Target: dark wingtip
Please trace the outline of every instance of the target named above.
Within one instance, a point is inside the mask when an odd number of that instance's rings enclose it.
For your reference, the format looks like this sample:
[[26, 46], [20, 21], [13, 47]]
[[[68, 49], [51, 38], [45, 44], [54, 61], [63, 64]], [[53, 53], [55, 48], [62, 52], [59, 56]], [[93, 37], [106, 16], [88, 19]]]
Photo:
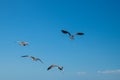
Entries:
[[61, 30], [62, 33], [67, 34], [67, 33], [70, 34], [69, 32], [65, 30]]
[[60, 70], [63, 70], [63, 66], [57, 68]]
[[47, 72], [49, 69], [50, 68], [47, 68]]
[[23, 55], [25, 56], [20, 56], [23, 57], [28, 57], [28, 55]]
[[80, 32], [75, 35], [84, 35], [84, 33]]
[[62, 29], [61, 32], [64, 32], [62, 33], [66, 32], [66, 31]]

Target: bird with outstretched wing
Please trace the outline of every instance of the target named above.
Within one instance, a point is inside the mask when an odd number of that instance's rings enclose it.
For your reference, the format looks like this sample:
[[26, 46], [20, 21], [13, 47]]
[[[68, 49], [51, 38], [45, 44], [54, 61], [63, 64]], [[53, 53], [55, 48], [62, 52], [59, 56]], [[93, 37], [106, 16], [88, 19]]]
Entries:
[[46, 69], [49, 70], [53, 68], [56, 67], [60, 70], [63, 70], [63, 66], [60, 66], [52, 64], [53, 65], [51, 65]]
[[19, 45], [24, 46], [26, 46], [30, 43], [22, 41], [21, 41], [17, 41]]
[[80, 32], [78, 32], [75, 34], [74, 35], [69, 32], [65, 30], [61, 30], [62, 33], [67, 34], [68, 34], [70, 39], [73, 40], [75, 35], [84, 35], [84, 33]]
[[43, 62], [40, 58], [32, 57], [34, 56], [25, 55], [20, 57], [26, 57], [30, 58], [34, 61], [40, 61], [42, 64]]

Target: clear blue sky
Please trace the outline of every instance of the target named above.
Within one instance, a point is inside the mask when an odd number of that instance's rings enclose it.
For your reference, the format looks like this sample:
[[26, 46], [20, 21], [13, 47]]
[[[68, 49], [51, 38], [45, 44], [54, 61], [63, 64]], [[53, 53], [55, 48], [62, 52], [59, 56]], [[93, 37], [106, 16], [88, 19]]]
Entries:
[[[120, 0], [0, 0], [0, 80], [120, 80]], [[61, 33], [60, 29], [64, 29], [69, 31], [72, 33], [80, 32], [84, 32], [86, 34], [83, 36], [75, 36], [75, 40], [71, 41], [68, 36]], [[38, 62], [34, 62], [29, 59], [26, 59], [19, 57], [26, 54], [38, 57], [43, 60], [45, 64], [42, 64]], [[46, 71], [47, 67], [52, 64], [60, 65], [64, 67], [64, 72], [61, 72], [56, 69], [52, 69], [51, 71]], [[30, 45], [23, 47], [18, 45], [15, 41], [29, 41]]]

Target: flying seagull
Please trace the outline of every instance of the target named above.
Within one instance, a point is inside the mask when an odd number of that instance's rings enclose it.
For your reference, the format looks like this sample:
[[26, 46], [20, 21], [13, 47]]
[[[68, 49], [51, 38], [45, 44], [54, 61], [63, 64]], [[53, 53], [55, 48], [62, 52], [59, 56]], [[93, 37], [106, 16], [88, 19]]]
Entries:
[[28, 42], [21, 41], [17, 41], [19, 45], [24, 46], [25, 46], [29, 44]]
[[78, 32], [75, 34], [74, 35], [69, 32], [65, 30], [61, 30], [62, 33], [67, 34], [68, 34], [70, 39], [73, 40], [75, 35], [84, 35], [84, 33], [80, 32]]
[[53, 68], [56, 67], [60, 70], [63, 70], [63, 66], [60, 66], [52, 64], [53, 65], [51, 65], [46, 69], [49, 70]]
[[26, 57], [30, 58], [34, 61], [40, 61], [42, 64], [43, 62], [40, 58], [32, 57], [34, 56], [25, 55], [20, 57]]

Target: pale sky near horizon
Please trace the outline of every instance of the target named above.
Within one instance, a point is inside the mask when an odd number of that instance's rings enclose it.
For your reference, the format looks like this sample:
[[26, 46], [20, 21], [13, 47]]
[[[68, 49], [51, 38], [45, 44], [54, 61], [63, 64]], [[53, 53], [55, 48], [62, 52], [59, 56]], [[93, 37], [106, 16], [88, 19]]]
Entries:
[[[0, 80], [120, 80], [120, 0], [0, 0]], [[61, 32], [62, 29], [66, 30], [74, 34], [77, 32], [83, 32], [86, 34], [82, 36], [75, 36], [75, 40], [70, 40], [69, 37]], [[20, 58], [24, 55], [31, 55], [39, 58], [43, 60], [45, 64], [41, 64], [40, 62], [34, 62], [28, 58]], [[59, 71], [57, 68], [52, 69], [48, 72], [47, 69], [51, 64], [56, 64], [64, 67], [64, 72]], [[16, 41], [25, 41], [29, 42], [29, 46], [20, 46]]]

